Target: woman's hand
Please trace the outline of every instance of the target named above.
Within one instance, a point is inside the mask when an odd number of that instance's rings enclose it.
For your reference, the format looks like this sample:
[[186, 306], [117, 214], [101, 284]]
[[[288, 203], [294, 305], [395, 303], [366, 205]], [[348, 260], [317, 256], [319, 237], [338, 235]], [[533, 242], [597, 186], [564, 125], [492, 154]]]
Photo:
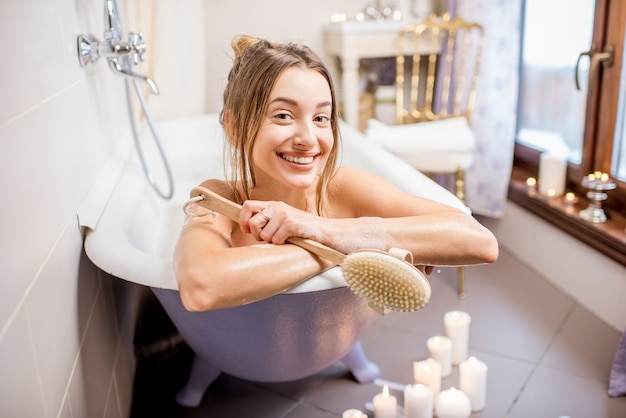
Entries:
[[248, 200], [243, 203], [242, 208], [240, 212], [239, 223], [242, 232], [251, 234], [256, 240], [276, 244], [284, 244], [289, 237], [296, 236], [320, 241], [319, 232], [321, 229], [321, 221], [319, 216], [300, 210], [288, 205], [283, 202]]

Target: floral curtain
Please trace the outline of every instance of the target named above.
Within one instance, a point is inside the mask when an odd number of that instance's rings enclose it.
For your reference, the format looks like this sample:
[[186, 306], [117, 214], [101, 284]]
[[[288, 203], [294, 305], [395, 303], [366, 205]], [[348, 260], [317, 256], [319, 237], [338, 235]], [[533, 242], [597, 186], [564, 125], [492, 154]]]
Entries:
[[481, 64], [476, 104], [472, 117], [471, 125], [477, 140], [474, 166], [466, 173], [467, 202], [475, 214], [497, 217], [503, 216], [512, 164], [515, 138], [520, 51], [522, 0], [448, 0], [448, 10], [470, 21], [474, 21], [483, 25], [485, 32], [485, 40]]

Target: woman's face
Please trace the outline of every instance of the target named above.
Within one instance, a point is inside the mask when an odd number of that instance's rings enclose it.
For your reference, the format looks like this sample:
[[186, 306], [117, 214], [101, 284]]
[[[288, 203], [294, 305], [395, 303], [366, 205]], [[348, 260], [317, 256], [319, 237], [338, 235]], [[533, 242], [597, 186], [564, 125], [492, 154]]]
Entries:
[[252, 151], [252, 160], [255, 170], [257, 187], [280, 187], [288, 189], [306, 189], [315, 184], [317, 174], [322, 171], [333, 145], [334, 141], [331, 125], [332, 99], [329, 86], [325, 78], [318, 72], [298, 67], [292, 67], [283, 71], [276, 81], [270, 94], [266, 113], [263, 117]]

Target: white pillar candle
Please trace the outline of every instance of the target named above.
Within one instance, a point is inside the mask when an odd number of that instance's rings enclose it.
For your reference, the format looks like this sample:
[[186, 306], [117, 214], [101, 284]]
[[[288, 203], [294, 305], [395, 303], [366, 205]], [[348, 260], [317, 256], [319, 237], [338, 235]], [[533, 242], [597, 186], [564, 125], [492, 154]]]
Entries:
[[422, 361], [414, 362], [414, 384], [422, 384], [431, 388], [433, 392], [433, 399], [436, 399], [441, 389], [441, 365], [436, 361], [430, 358]]
[[452, 371], [452, 342], [448, 337], [442, 336], [435, 336], [427, 339], [427, 348], [429, 353], [429, 357], [439, 362], [441, 366], [441, 373], [442, 377], [446, 377], [450, 375]]
[[404, 390], [404, 408], [405, 418], [432, 418], [433, 416], [434, 403], [433, 392], [431, 388], [422, 384], [416, 384], [414, 385], [407, 385]]
[[478, 360], [474, 357], [471, 357], [460, 365], [460, 389], [469, 397], [473, 411], [479, 411], [485, 408], [486, 401], [486, 396], [487, 374], [488, 368], [486, 364]]
[[468, 418], [471, 414], [471, 404], [467, 395], [463, 392], [453, 387], [452, 388], [442, 391], [436, 401], [435, 413], [438, 418]]
[[468, 313], [461, 311], [450, 311], [445, 314], [444, 319], [444, 326], [446, 335], [452, 342], [452, 365], [458, 365], [467, 359], [468, 348], [469, 344], [469, 328], [471, 319]]
[[373, 400], [374, 412], [374, 418], [397, 418], [397, 401], [396, 397], [389, 394], [389, 390], [388, 385], [384, 385], [382, 393], [376, 395]]
[[567, 159], [563, 155], [547, 152], [543, 152], [540, 157], [539, 168], [539, 192], [544, 195], [552, 197], [563, 196], [565, 189], [566, 181]]
[[355, 409], [351, 409], [344, 411], [342, 414], [342, 418], [367, 418], [367, 414], [359, 410]]

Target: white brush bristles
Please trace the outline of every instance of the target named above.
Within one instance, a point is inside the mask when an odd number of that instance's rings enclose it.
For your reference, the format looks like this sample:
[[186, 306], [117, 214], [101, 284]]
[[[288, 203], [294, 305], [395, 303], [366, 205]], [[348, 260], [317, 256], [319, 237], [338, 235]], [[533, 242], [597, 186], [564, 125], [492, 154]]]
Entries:
[[431, 287], [425, 276], [418, 270], [406, 262], [385, 254], [372, 251], [353, 252], [347, 257], [342, 265], [343, 275], [349, 287], [358, 295], [366, 299], [372, 304], [379, 307], [404, 312], [409, 312], [418, 310], [425, 306], [431, 297]]

